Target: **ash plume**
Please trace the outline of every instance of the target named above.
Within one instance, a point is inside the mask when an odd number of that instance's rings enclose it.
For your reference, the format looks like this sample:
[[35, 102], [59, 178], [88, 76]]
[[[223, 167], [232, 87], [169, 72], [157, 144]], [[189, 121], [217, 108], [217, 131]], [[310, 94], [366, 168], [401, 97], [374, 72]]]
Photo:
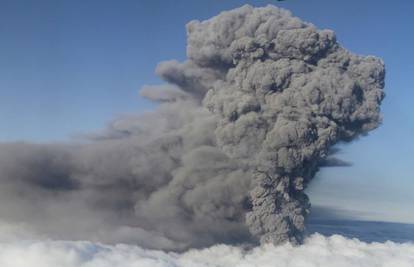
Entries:
[[246, 5], [201, 22], [193, 21], [187, 24], [187, 58], [185, 62], [169, 61], [160, 63], [155, 72], [169, 84], [157, 86], [146, 86], [140, 94], [161, 104], [153, 113], [125, 116], [115, 120], [102, 132], [88, 135], [87, 143], [38, 145], [21, 143], [0, 145], [0, 218], [7, 221], [27, 223], [41, 234], [59, 238], [86, 239], [112, 243], [118, 242], [133, 243], [152, 248], [182, 250], [191, 247], [202, 247], [216, 243], [269, 242], [276, 244], [288, 242], [301, 244], [310, 202], [304, 190], [320, 166], [326, 165], [333, 145], [339, 142], [348, 142], [373, 130], [381, 123], [380, 104], [384, 96], [383, 92], [385, 71], [381, 60], [371, 56], [359, 56], [351, 53], [339, 45], [332, 30], [321, 30], [292, 16], [290, 12], [273, 6], [256, 8]]

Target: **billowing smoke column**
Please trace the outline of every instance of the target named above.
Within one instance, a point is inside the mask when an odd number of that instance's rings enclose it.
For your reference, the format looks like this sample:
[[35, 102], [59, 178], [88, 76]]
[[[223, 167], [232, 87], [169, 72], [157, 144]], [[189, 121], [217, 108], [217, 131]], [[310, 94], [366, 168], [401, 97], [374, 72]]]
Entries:
[[287, 240], [301, 242], [305, 218], [310, 206], [307, 196], [303, 192], [305, 185], [314, 175], [321, 159], [327, 155], [329, 147], [341, 140], [350, 140], [377, 127], [380, 121], [379, 105], [383, 97], [384, 67], [381, 61], [375, 58], [355, 56], [338, 45], [333, 32], [328, 30], [320, 31], [294, 17], [287, 11], [271, 7], [254, 9], [248, 5], [202, 22], [191, 22], [187, 25], [188, 37], [188, 61], [183, 63], [169, 62], [161, 64], [158, 70], [163, 78], [184, 90], [201, 96], [204, 106], [219, 118], [215, 134], [218, 146], [227, 156], [240, 162], [250, 170], [255, 187], [249, 192], [251, 209], [246, 215], [246, 222], [252, 234], [265, 242], [279, 243]]
[[380, 59], [353, 55], [339, 45], [332, 30], [321, 30], [292, 16], [288, 11], [271, 6], [260, 8], [244, 6], [202, 22], [192, 21], [187, 25], [188, 41], [186, 62], [169, 61], [161, 63], [155, 71], [169, 84], [160, 86], [145, 86], [140, 94], [161, 104], [157, 111], [139, 116], [127, 116], [117, 119], [103, 132], [89, 136], [89, 143], [53, 145], [3, 144], [0, 148], [0, 219], [26, 222], [37, 231], [52, 237], [135, 243], [149, 247], [175, 250], [209, 245], [217, 242], [234, 243], [257, 241], [278, 244], [288, 241], [298, 244], [302, 241], [306, 218], [311, 206], [304, 190], [328, 154], [332, 146], [340, 141], [350, 141], [377, 127], [380, 122], [379, 106], [384, 95], [384, 65]]

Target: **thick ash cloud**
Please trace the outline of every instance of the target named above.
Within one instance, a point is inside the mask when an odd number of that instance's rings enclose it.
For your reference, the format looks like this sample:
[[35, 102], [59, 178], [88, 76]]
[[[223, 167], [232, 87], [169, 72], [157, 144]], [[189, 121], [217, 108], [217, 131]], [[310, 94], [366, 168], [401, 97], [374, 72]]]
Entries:
[[187, 52], [188, 59], [184, 62], [170, 61], [160, 63], [155, 72], [169, 84], [145, 87], [140, 94], [161, 104], [156, 111], [138, 116], [126, 116], [116, 119], [102, 132], [88, 135], [87, 143], [38, 145], [20, 143], [0, 145], [0, 217], [5, 220], [26, 222], [39, 232], [56, 238], [87, 239], [95, 241], [136, 243], [145, 247], [180, 250], [185, 248], [207, 246], [217, 242], [236, 243], [260, 241], [264, 243], [302, 242], [306, 218], [311, 204], [303, 191], [320, 166], [336, 164], [326, 160], [333, 145], [341, 141], [351, 141], [377, 127], [381, 121], [379, 107], [384, 95], [384, 65], [378, 58], [354, 55], [339, 45], [332, 30], [321, 30], [292, 16], [288, 11], [271, 6], [260, 8], [244, 6], [202, 22], [192, 21], [187, 26], [188, 41]]

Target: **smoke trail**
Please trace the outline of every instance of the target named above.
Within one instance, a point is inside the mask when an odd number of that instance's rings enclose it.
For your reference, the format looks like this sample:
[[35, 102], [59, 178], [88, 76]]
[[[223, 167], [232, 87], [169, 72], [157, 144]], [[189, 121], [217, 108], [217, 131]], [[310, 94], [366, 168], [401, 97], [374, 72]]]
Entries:
[[340, 141], [351, 141], [377, 127], [380, 122], [379, 106], [383, 98], [384, 77], [385, 73], [382, 61], [374, 57], [363, 57], [352, 54], [339, 45], [332, 31], [319, 29], [292, 16], [288, 11], [271, 6], [260, 8], [244, 6], [202, 22], [192, 21], [187, 25], [188, 45], [186, 62], [169, 61], [159, 64], [155, 72], [169, 84], [144, 87], [140, 95], [161, 103], [157, 111], [139, 116], [126, 116], [113, 121], [104, 132], [89, 135], [87, 144], [52, 145], [6, 144], [0, 145], [0, 215], [3, 220], [27, 222], [39, 232], [53, 237], [92, 240], [107, 242], [128, 242], [154, 248], [181, 250], [190, 247], [203, 247], [217, 242], [232, 243], [261, 241], [277, 244], [285, 242], [301, 243], [310, 204], [304, 190], [320, 166], [327, 164], [326, 158], [332, 145]]

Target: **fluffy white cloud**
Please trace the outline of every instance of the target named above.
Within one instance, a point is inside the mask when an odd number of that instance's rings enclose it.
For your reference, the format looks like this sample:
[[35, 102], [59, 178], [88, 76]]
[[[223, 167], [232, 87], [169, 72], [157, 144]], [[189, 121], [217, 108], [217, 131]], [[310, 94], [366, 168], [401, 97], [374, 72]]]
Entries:
[[288, 244], [278, 247], [267, 245], [248, 250], [238, 247], [223, 245], [217, 245], [209, 248], [197, 250], [190, 250], [182, 254], [165, 252], [153, 250], [146, 250], [137, 246], [123, 245], [110, 246], [88, 242], [56, 241], [9, 241], [0, 243], [0, 266], [5, 267], [149, 267], [251, 267], [255, 266], [266, 267], [278, 267], [333, 266], [338, 267], [353, 266], [414, 267], [414, 244], [410, 243], [400, 244], [391, 242], [379, 243], [366, 243], [336, 235], [329, 237], [315, 234], [306, 239], [305, 245], [294, 247]]

